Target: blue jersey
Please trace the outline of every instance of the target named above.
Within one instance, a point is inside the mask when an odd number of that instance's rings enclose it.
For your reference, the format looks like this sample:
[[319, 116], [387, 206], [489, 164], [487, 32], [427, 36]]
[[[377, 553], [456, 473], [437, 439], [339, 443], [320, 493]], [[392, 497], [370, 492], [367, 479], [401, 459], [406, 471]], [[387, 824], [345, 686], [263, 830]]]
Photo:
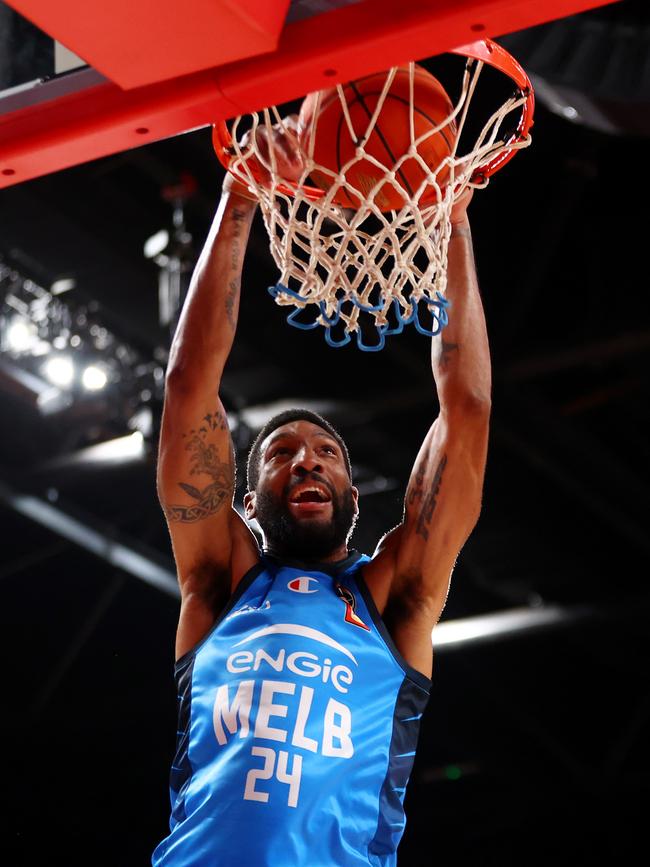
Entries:
[[403, 800], [415, 753], [420, 719], [428, 698], [430, 680], [406, 664], [392, 642], [363, 580], [360, 567], [370, 559], [355, 552], [339, 563], [310, 565], [281, 563], [266, 555], [242, 580], [209, 636], [177, 662], [175, 670], [180, 705], [177, 750], [172, 769], [170, 834], [155, 848], [153, 867], [346, 867], [394, 865], [405, 822]]

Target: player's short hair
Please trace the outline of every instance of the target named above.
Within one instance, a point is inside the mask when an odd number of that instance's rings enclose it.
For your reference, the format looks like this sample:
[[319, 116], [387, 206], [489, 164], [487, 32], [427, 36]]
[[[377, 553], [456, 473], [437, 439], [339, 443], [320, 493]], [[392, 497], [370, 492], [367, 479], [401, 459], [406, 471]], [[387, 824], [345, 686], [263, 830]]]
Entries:
[[352, 480], [351, 464], [348, 449], [342, 438], [330, 422], [317, 413], [307, 409], [296, 408], [281, 412], [270, 419], [259, 432], [250, 449], [247, 462], [247, 483], [249, 492], [255, 490], [258, 484], [261, 447], [262, 443], [273, 431], [282, 426], [296, 420], [304, 420], [312, 423], [320, 427], [333, 437], [342, 450], [348, 474]]

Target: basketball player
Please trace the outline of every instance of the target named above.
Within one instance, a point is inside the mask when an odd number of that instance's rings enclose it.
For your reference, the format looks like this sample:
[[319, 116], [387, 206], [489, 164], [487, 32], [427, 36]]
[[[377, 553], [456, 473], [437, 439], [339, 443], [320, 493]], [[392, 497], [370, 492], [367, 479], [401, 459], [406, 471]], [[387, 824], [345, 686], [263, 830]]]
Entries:
[[444, 606], [454, 563], [479, 514], [487, 446], [491, 383], [488, 341], [474, 267], [466, 199], [455, 206], [449, 253], [450, 324], [432, 343], [432, 368], [441, 409], [416, 458], [406, 493], [403, 522], [382, 538], [372, 558], [347, 547], [359, 508], [345, 443], [327, 420], [299, 409], [270, 420], [249, 453], [245, 515], [257, 520], [263, 532], [263, 548], [234, 508], [235, 468], [226, 415], [216, 392], [236, 331], [243, 257], [255, 207], [249, 193], [228, 175], [215, 219], [196, 269], [170, 353], [159, 455], [158, 488], [170, 531], [182, 596], [176, 646], [179, 715], [177, 749], [171, 773], [171, 832], [153, 852], [154, 867], [345, 867], [394, 864], [405, 823], [403, 803], [432, 672], [432, 631]]

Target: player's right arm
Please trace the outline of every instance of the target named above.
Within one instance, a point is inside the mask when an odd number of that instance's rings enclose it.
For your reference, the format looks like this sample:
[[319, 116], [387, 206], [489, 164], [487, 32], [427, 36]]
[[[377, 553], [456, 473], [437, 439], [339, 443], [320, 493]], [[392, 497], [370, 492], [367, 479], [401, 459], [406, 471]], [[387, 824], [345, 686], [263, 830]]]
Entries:
[[256, 204], [233, 189], [229, 176], [212, 227], [196, 266], [171, 347], [165, 383], [165, 393], [157, 471], [157, 489], [170, 531], [182, 600], [176, 647], [177, 659], [206, 635], [239, 579], [258, 559], [255, 539], [233, 507], [235, 480], [234, 454], [225, 412], [218, 394], [223, 370], [233, 343], [238, 315], [243, 260]]

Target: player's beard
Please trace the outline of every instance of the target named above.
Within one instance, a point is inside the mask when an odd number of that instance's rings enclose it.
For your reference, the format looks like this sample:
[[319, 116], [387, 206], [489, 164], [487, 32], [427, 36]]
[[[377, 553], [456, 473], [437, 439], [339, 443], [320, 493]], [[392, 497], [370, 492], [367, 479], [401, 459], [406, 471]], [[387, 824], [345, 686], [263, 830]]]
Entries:
[[299, 521], [290, 512], [285, 498], [276, 495], [269, 491], [258, 493], [256, 499], [257, 520], [264, 533], [266, 546], [272, 551], [293, 557], [299, 560], [322, 560], [343, 544], [347, 543], [356, 523], [355, 505], [350, 487], [340, 495], [330, 490], [332, 506], [332, 516], [329, 522], [305, 519]]

